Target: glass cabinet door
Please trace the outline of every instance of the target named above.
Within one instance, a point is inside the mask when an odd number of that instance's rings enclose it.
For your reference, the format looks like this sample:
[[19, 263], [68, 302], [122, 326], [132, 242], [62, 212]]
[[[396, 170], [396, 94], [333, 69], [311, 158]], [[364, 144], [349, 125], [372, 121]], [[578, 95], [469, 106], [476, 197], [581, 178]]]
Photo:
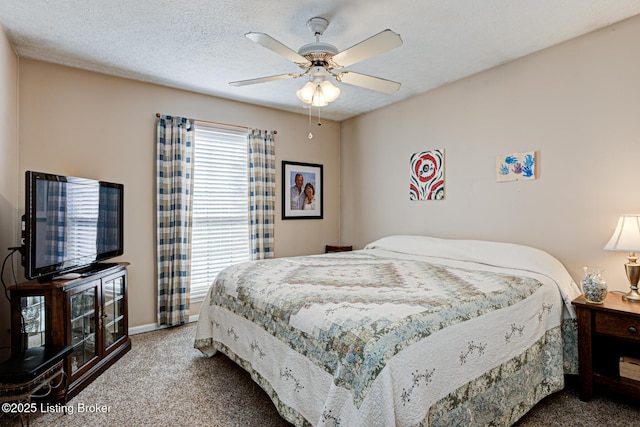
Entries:
[[30, 348], [42, 346], [46, 344], [46, 312], [45, 297], [42, 295], [35, 295], [31, 296], [24, 296], [20, 297], [20, 303], [21, 337], [22, 337], [21, 348], [23, 350]]
[[97, 316], [96, 309], [97, 305], [96, 294], [98, 288], [95, 286], [80, 292], [75, 293], [70, 296], [71, 324], [71, 344], [73, 347], [71, 358], [71, 364], [72, 374], [77, 371], [97, 356], [96, 339], [96, 324]]
[[103, 330], [105, 342], [105, 349], [107, 349], [113, 344], [123, 337], [125, 332], [125, 314], [124, 297], [125, 289], [124, 276], [120, 276], [113, 279], [104, 281], [103, 284], [103, 302], [104, 306], [103, 321]]

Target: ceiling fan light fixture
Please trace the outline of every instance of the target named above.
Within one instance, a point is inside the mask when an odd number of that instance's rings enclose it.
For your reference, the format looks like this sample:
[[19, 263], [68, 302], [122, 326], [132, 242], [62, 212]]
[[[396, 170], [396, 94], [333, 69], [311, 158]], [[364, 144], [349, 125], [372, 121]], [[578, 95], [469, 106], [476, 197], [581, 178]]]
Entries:
[[335, 86], [328, 81], [324, 80], [323, 82], [312, 81], [307, 82], [301, 89], [296, 92], [298, 98], [306, 104], [309, 104], [315, 107], [320, 107], [327, 106], [329, 102], [335, 101], [338, 97], [340, 93], [340, 89]]

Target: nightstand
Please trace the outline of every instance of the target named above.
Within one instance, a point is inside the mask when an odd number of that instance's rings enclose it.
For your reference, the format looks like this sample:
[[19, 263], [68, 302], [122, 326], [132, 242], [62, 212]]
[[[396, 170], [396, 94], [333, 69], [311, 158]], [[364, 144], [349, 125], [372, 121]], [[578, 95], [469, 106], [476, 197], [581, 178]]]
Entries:
[[326, 245], [325, 248], [325, 253], [343, 252], [348, 251], [352, 251], [353, 247], [351, 246], [342, 246]]
[[638, 399], [640, 395], [640, 381], [620, 376], [620, 357], [627, 357], [640, 359], [640, 303], [629, 302], [622, 300], [621, 295], [616, 293], [609, 293], [603, 304], [597, 304], [587, 303], [582, 295], [572, 302], [577, 311], [578, 332], [580, 399], [587, 402], [594, 394], [594, 386]]

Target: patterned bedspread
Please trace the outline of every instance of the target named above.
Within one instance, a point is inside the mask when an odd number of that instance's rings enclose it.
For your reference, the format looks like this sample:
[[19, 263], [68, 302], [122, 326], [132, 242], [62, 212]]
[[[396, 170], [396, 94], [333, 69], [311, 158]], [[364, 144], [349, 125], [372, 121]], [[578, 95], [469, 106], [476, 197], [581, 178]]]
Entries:
[[201, 310], [195, 346], [209, 355], [221, 350], [247, 370], [271, 397], [281, 414], [296, 425], [384, 426], [389, 425], [510, 425], [543, 397], [563, 387], [564, 367], [575, 365], [565, 350], [564, 340], [576, 340], [572, 334], [562, 334], [572, 317], [565, 304], [574, 296], [546, 274], [461, 260], [390, 251], [380, 246], [360, 251], [252, 262], [229, 267], [218, 275]]

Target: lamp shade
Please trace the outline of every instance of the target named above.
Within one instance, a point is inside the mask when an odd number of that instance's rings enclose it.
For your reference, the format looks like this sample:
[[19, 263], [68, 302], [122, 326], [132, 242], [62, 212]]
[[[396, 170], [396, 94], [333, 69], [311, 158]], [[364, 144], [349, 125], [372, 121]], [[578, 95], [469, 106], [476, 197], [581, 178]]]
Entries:
[[310, 104], [316, 107], [322, 107], [328, 105], [328, 103], [336, 100], [340, 93], [340, 89], [331, 84], [329, 81], [323, 80], [325, 81], [308, 81], [301, 89], [296, 92], [298, 98], [306, 104]]
[[640, 214], [631, 214], [629, 215], [624, 215], [620, 217], [614, 233], [603, 249], [607, 250], [626, 252], [640, 252]]
[[317, 85], [315, 89], [311, 105], [317, 107], [322, 107], [328, 105], [328, 103], [325, 98], [324, 94], [320, 85]]
[[301, 89], [296, 92], [296, 93], [300, 100], [307, 104], [311, 104], [315, 90], [315, 85], [311, 82], [307, 82]]
[[326, 102], [331, 102], [335, 101], [338, 97], [340, 93], [340, 89], [333, 85], [328, 81], [324, 80], [320, 85], [321, 88], [325, 98]]

